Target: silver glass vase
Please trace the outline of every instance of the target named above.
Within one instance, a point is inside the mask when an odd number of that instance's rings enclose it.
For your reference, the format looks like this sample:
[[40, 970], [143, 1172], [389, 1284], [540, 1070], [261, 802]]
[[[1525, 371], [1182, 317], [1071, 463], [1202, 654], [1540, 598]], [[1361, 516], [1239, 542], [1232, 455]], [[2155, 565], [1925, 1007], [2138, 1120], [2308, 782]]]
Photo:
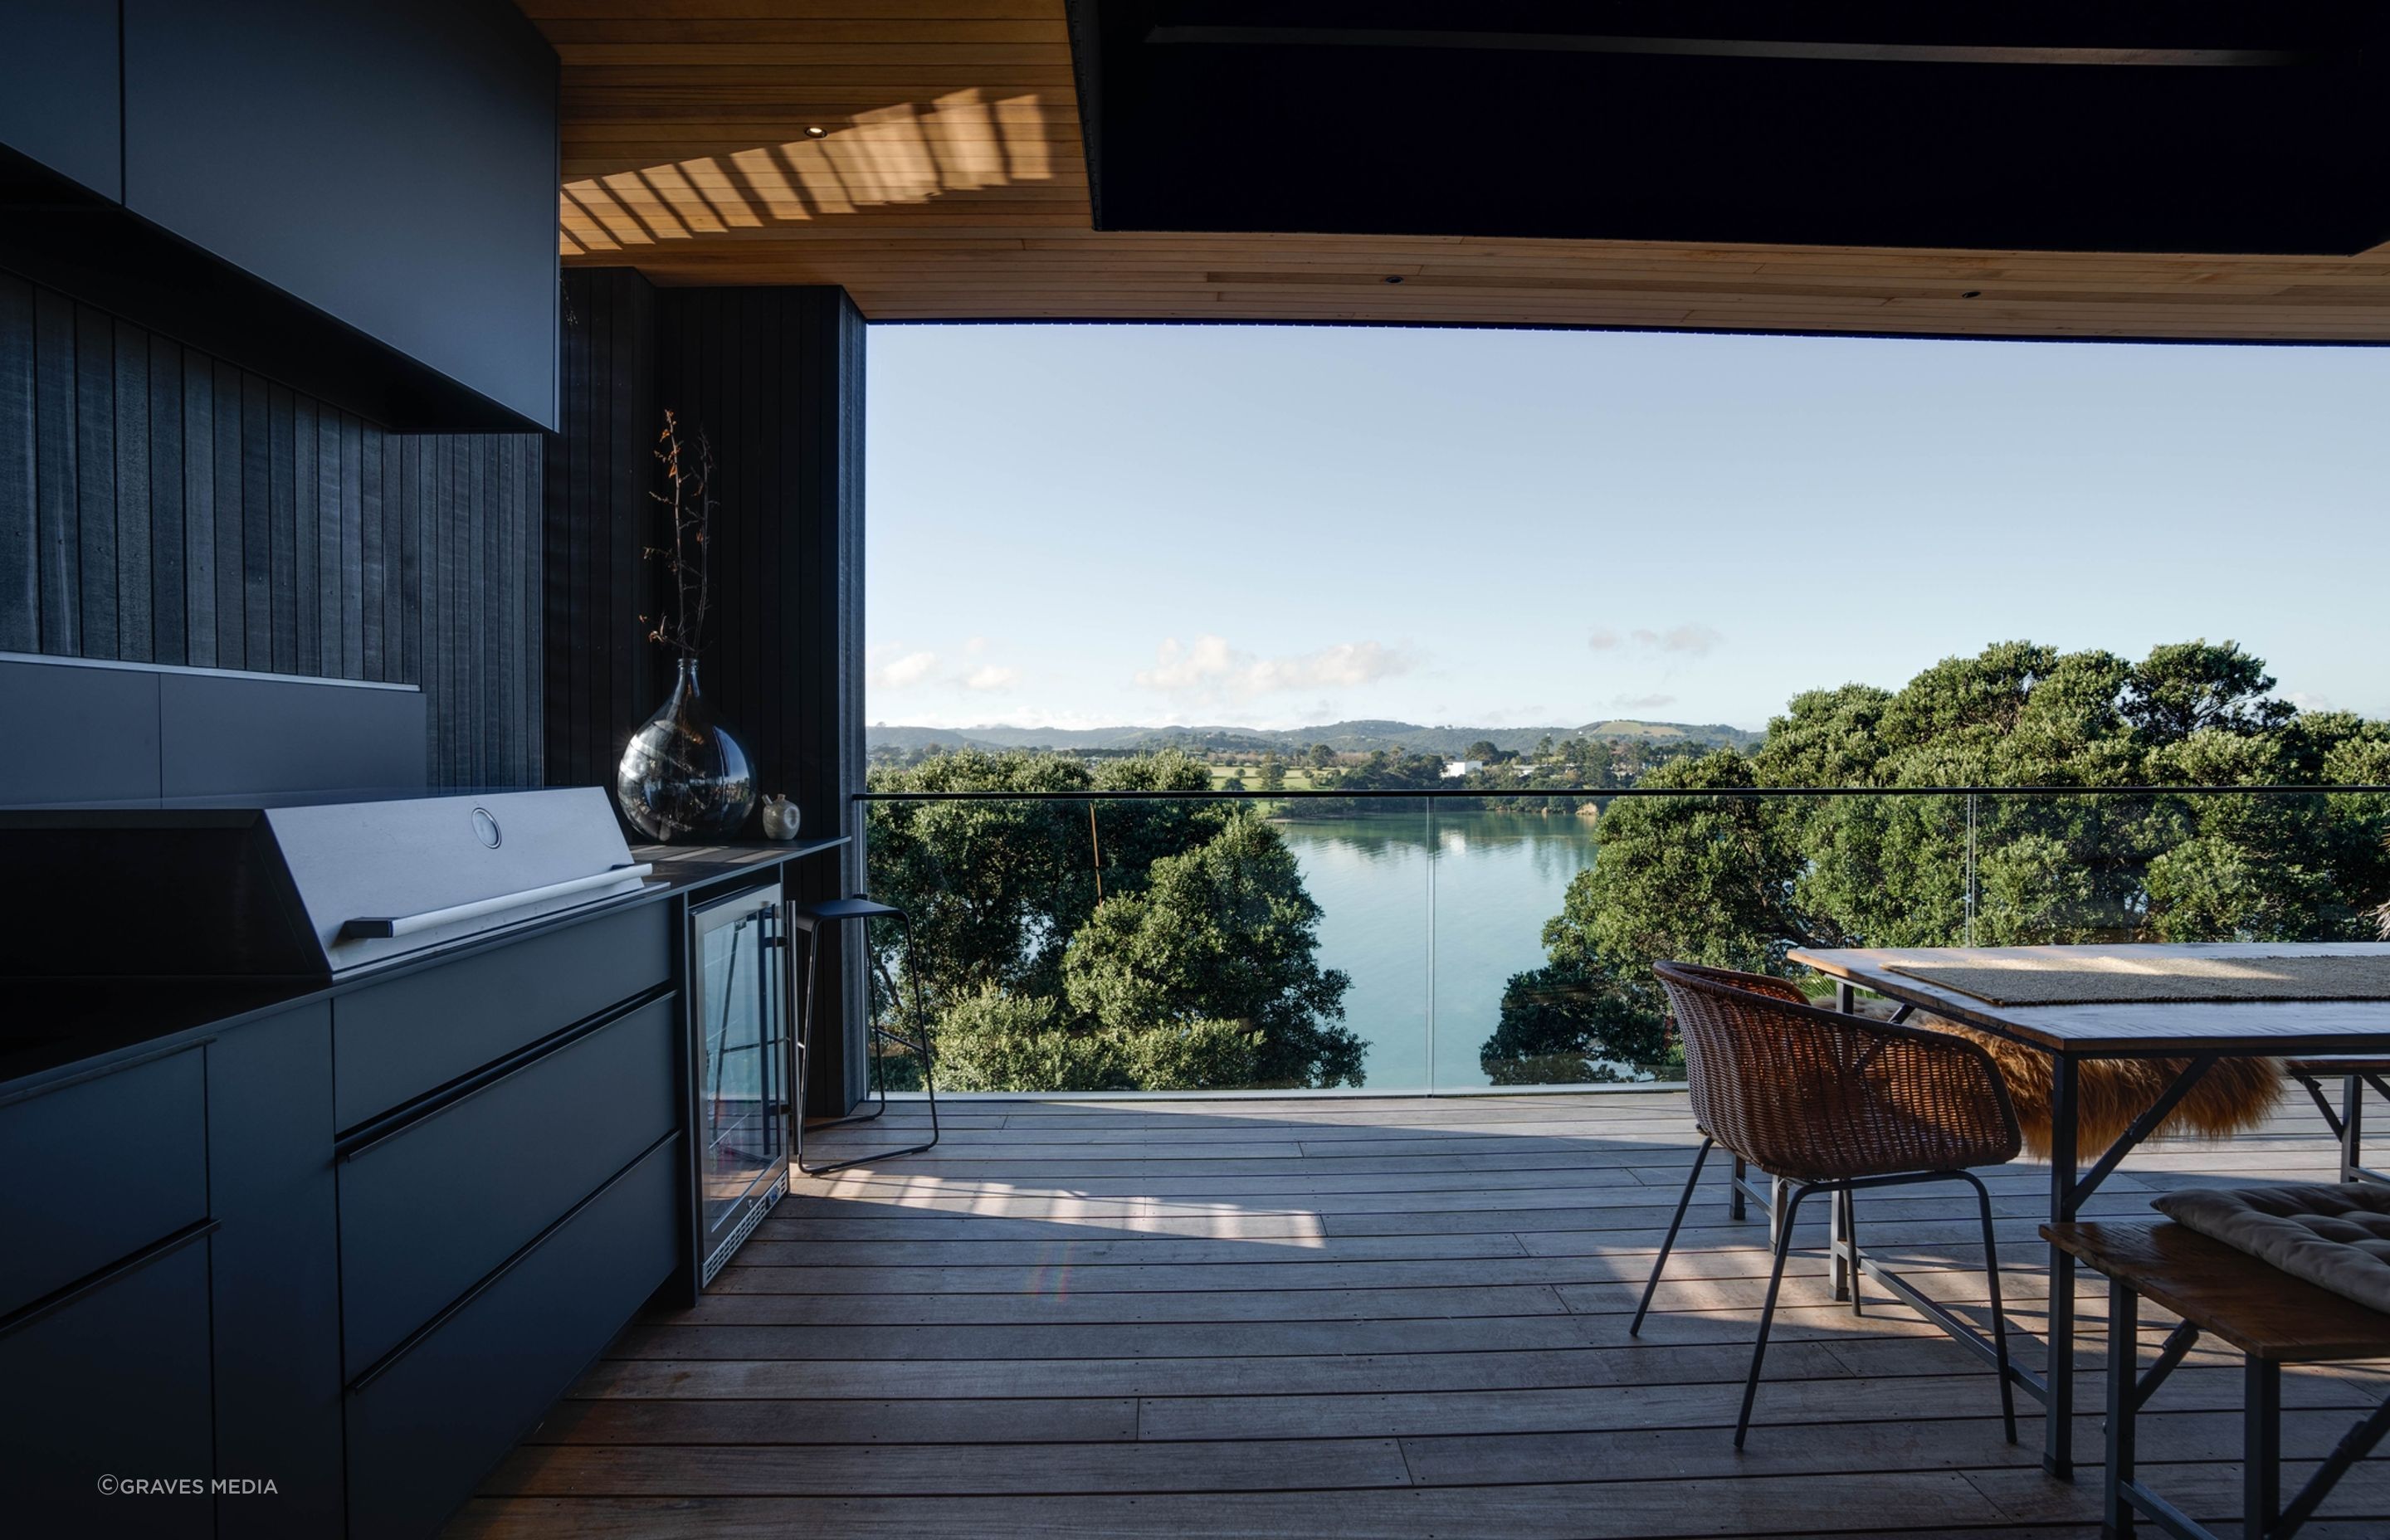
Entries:
[[714, 723], [700, 689], [696, 659], [681, 658], [674, 691], [661, 709], [630, 738], [618, 769], [616, 794], [625, 818], [652, 841], [670, 842], [719, 839], [735, 834], [749, 817], [756, 798], [754, 778], [747, 755], [730, 734]]

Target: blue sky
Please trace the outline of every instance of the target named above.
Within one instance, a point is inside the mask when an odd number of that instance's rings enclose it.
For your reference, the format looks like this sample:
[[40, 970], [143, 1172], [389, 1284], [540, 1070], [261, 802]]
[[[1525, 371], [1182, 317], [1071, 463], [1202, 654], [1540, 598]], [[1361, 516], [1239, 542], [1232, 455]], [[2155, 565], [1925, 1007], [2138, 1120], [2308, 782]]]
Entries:
[[1359, 716], [1470, 725], [1570, 725], [1619, 715], [1758, 727], [1797, 690], [1858, 679], [1895, 687], [1937, 659], [2012, 637], [2139, 656], [2159, 641], [2232, 637], [2268, 660], [2294, 700], [2389, 716], [2390, 350], [1916, 341], [1342, 327], [875, 326], [867, 342], [867, 718], [931, 725], [1212, 723], [1284, 727]]

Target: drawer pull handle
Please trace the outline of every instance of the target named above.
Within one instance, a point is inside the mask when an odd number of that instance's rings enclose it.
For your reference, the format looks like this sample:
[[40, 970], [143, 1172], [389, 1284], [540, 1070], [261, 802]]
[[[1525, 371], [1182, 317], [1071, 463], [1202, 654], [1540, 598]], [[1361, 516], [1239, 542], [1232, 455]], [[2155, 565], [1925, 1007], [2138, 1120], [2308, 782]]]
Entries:
[[538, 1040], [448, 1084], [363, 1123], [335, 1142], [334, 1158], [337, 1162], [347, 1162], [507, 1079], [628, 1019], [663, 1000], [672, 998], [670, 986], [661, 985]]
[[382, 939], [403, 937], [439, 927], [481, 918], [542, 901], [650, 876], [652, 865], [641, 863], [482, 900], [400, 917], [357, 917], [345, 921], [341, 934], [346, 939]]
[[0, 1316], [0, 1338], [4, 1338], [43, 1320], [105, 1287], [216, 1232], [222, 1222], [205, 1219], [194, 1222], [148, 1245], [5, 1316]]

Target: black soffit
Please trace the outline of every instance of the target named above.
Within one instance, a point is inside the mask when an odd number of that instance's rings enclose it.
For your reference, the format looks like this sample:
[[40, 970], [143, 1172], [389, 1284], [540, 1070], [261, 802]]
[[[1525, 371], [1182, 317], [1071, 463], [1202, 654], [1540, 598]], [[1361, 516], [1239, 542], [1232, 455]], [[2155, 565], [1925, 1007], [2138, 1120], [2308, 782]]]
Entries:
[[2389, 96], [2390, 4], [2302, 1], [1940, 4], [1499, 3], [1070, 0], [1097, 228], [1113, 230], [1584, 238], [1693, 243], [2350, 255], [2390, 239], [2390, 157], [2379, 110]]

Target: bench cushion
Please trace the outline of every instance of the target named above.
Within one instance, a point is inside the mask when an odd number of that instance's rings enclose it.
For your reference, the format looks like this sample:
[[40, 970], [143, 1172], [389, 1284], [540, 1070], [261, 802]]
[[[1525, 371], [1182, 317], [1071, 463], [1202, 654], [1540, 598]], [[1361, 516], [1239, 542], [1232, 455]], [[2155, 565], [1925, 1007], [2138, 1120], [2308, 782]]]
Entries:
[[2257, 1258], [2287, 1273], [2377, 1311], [2390, 1313], [2390, 1188], [2366, 1184], [2320, 1184], [2183, 1189], [2157, 1197], [2152, 1205], [2180, 1224]]

